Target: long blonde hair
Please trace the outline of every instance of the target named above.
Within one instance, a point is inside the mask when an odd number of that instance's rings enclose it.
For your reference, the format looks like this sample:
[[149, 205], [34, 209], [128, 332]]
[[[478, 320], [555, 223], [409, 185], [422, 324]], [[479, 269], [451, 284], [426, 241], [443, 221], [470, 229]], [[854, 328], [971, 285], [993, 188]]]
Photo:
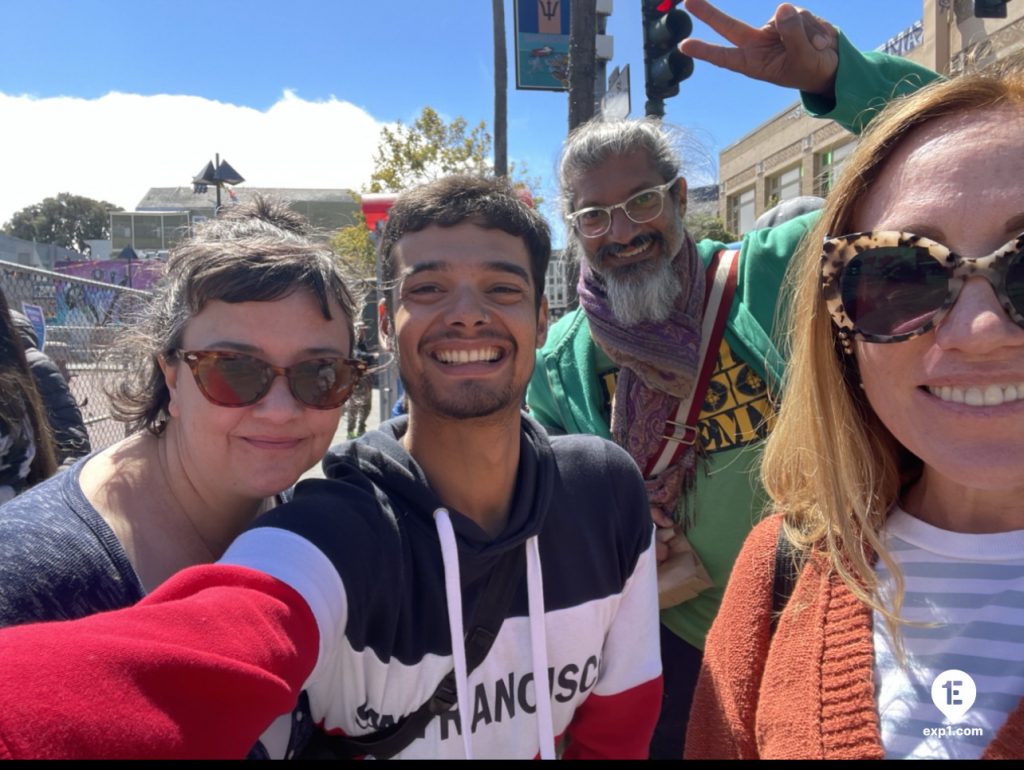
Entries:
[[[858, 598], [882, 613], [895, 630], [904, 593], [903, 578], [883, 544], [880, 533], [888, 513], [904, 486], [920, 476], [922, 462], [900, 445], [872, 409], [860, 387], [855, 359], [843, 353], [822, 296], [819, 264], [823, 239], [851, 232], [854, 209], [871, 188], [894, 149], [918, 126], [949, 116], [1007, 105], [1024, 108], [1024, 51], [984, 69], [930, 85], [890, 104], [871, 124], [848, 161], [826, 203], [820, 220], [791, 262], [780, 312], [789, 316], [779, 322], [785, 325], [789, 360], [782, 403], [774, 428], [767, 441], [761, 469], [762, 481], [775, 509], [783, 511], [785, 533], [802, 551], [822, 550], [830, 566]], [[883, 561], [897, 580], [892, 601], [883, 607], [872, 562], [874, 554]]]

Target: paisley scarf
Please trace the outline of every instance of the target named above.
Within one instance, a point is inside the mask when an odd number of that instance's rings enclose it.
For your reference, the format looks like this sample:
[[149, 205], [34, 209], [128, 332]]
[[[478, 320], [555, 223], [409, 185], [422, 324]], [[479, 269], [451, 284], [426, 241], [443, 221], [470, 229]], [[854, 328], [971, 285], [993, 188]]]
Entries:
[[[603, 278], [593, 271], [586, 259], [582, 259], [578, 293], [595, 342], [619, 367], [610, 425], [613, 440], [628, 451], [642, 471], [659, 447], [667, 421], [674, 415], [680, 399], [688, 397], [697, 383], [698, 375], [705, 282], [704, 270], [692, 238], [685, 232], [683, 244], [672, 265], [683, 288], [667, 320], [660, 322], [644, 322], [630, 326], [620, 325], [612, 312]], [[676, 464], [646, 482], [650, 504], [678, 521], [676, 511], [681, 508], [684, 528], [691, 516], [685, 498], [695, 482], [697, 449], [695, 444], [686, 450]]]

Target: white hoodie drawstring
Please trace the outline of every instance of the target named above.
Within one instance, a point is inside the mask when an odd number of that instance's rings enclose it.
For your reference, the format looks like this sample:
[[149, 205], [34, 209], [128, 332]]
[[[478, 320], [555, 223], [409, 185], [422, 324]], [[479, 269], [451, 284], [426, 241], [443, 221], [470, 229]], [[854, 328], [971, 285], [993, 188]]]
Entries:
[[456, 684], [457, 706], [466, 759], [472, 759], [467, 670], [462, 615], [463, 615], [459, 564], [456, 540], [448, 511], [442, 507], [434, 511], [435, 524], [440, 540], [444, 570], [445, 587]]
[[[434, 511], [435, 524], [441, 545], [449, 623], [455, 672], [458, 715], [466, 759], [472, 759], [470, 728], [471, 724], [465, 644], [460, 574], [456, 539], [448, 511], [442, 507]], [[543, 581], [537, 536], [532, 536], [526, 543], [528, 603], [533, 672], [535, 688], [539, 747], [541, 759], [556, 759], [555, 752], [547, 653]]]
[[535, 688], [539, 747], [541, 759], [556, 759], [555, 753], [547, 652], [543, 582], [537, 535], [527, 540], [527, 573], [528, 601], [533, 671]]

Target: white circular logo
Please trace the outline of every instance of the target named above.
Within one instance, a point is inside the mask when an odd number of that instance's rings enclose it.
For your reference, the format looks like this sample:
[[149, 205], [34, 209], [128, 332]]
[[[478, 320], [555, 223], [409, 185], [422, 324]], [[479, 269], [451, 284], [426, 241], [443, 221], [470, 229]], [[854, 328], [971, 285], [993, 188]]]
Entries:
[[970, 675], [963, 671], [955, 669], [950, 669], [943, 672], [936, 677], [931, 686], [931, 697], [936, 706], [950, 722], [957, 722], [968, 712], [975, 702], [977, 694], [976, 684]]

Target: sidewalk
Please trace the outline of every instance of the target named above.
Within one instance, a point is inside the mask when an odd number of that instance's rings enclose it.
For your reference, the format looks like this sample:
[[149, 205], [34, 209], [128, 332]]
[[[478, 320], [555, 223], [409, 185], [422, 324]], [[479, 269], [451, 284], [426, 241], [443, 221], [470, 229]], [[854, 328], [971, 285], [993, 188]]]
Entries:
[[[373, 387], [370, 413], [366, 423], [367, 430], [375, 429], [379, 424], [379, 404], [380, 394], [379, 389]], [[347, 416], [343, 409], [339, 425], [331, 444], [332, 446], [347, 440]], [[310, 478], [324, 478], [319, 460], [315, 465], [301, 476], [299, 480]]]

